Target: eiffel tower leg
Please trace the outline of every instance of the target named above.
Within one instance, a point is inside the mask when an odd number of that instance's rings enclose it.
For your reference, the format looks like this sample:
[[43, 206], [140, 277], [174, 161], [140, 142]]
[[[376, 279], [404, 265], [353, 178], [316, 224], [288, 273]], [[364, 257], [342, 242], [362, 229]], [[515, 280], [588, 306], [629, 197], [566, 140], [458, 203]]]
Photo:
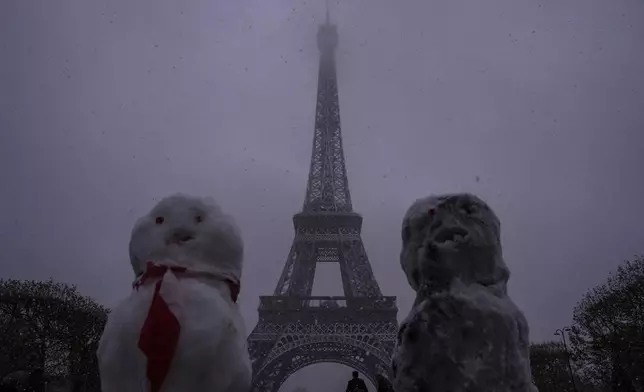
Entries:
[[348, 280], [348, 287], [350, 287], [352, 296], [365, 297], [377, 297], [382, 295], [368, 260], [365, 248], [361, 238], [342, 241], [342, 253], [344, 261], [341, 265], [343, 278]]
[[[288, 376], [285, 370], [281, 370], [281, 366], [273, 366], [271, 371], [262, 373], [261, 377], [257, 377], [259, 372], [266, 367], [267, 358], [270, 353], [274, 351], [277, 339], [266, 339], [259, 336], [261, 334], [256, 332], [257, 327], [249, 337], [248, 346], [252, 364], [253, 376], [253, 380], [252, 387], [250, 392], [277, 392], [283, 382]], [[261, 319], [257, 326], [262, 330]]]
[[290, 283], [291, 286], [288, 290], [289, 295], [306, 297], [310, 296], [312, 291], [316, 267], [316, 257], [315, 244], [311, 241], [307, 241], [301, 238], [295, 239], [295, 247], [298, 253], [298, 260], [294, 267], [292, 280]]

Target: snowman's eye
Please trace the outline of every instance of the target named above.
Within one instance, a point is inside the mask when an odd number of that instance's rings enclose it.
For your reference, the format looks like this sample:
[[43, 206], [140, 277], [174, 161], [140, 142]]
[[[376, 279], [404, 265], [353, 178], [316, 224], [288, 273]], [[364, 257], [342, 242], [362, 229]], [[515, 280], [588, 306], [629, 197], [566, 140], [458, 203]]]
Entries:
[[164, 221], [164, 217], [160, 216], [161, 217], [157, 217], [156, 220], [156, 224], [162, 224]]
[[199, 215], [195, 217], [195, 221], [198, 223], [201, 223], [203, 219], [202, 216]]

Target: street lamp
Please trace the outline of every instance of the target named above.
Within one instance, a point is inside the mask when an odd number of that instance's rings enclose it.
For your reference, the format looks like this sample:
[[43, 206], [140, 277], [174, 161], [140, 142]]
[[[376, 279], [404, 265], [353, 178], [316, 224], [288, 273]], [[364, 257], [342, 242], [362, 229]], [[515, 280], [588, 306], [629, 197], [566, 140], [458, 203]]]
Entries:
[[565, 332], [570, 332], [572, 328], [568, 327], [564, 327], [563, 329], [557, 329], [554, 334], [554, 335], [561, 336], [566, 354], [567, 355], [568, 365], [570, 373], [574, 391], [577, 392], [577, 386], [576, 388], [575, 378], [572, 367], [571, 362], [570, 354], [568, 350], [565, 336]]

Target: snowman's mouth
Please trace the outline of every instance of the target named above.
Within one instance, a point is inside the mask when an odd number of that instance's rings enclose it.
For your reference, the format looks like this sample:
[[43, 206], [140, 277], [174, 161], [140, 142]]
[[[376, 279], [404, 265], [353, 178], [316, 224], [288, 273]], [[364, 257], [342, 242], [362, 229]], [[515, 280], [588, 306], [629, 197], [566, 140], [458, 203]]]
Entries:
[[171, 234], [168, 238], [166, 242], [169, 245], [176, 245], [181, 246], [195, 239], [195, 233], [187, 230], [177, 230]]
[[467, 230], [461, 227], [450, 227], [441, 230], [436, 234], [433, 241], [440, 244], [457, 243], [461, 242], [467, 238], [469, 234]]
[[188, 235], [190, 234], [186, 235], [185, 235], [178, 237], [178, 241], [181, 242], [186, 242], [191, 240], [194, 239], [194, 235]]

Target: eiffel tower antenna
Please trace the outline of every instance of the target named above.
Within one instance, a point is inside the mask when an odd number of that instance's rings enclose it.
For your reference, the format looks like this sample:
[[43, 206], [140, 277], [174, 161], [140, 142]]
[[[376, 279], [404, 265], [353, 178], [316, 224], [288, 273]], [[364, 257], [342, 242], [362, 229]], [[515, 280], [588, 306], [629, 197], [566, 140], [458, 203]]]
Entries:
[[327, 25], [330, 24], [330, 17], [329, 4], [329, 0], [327, 0], [325, 1], [326, 7], [326, 16], [325, 21]]
[[[330, 23], [329, 9], [327, 0], [326, 22], [318, 27], [317, 42], [320, 55], [317, 96], [310, 169], [302, 211], [293, 216], [295, 237], [273, 296], [260, 296], [259, 321], [248, 338], [248, 346], [253, 368], [253, 392], [276, 392], [289, 376], [303, 367], [320, 362], [337, 362], [353, 367], [375, 383], [376, 374], [389, 375], [388, 369], [397, 334], [397, 315], [396, 298], [383, 296], [373, 273], [361, 237], [362, 217], [353, 211], [342, 144], [339, 101], [334, 53], [338, 43], [337, 27]], [[344, 296], [318, 297], [312, 296], [312, 288], [317, 264], [323, 262], [339, 263]]]

